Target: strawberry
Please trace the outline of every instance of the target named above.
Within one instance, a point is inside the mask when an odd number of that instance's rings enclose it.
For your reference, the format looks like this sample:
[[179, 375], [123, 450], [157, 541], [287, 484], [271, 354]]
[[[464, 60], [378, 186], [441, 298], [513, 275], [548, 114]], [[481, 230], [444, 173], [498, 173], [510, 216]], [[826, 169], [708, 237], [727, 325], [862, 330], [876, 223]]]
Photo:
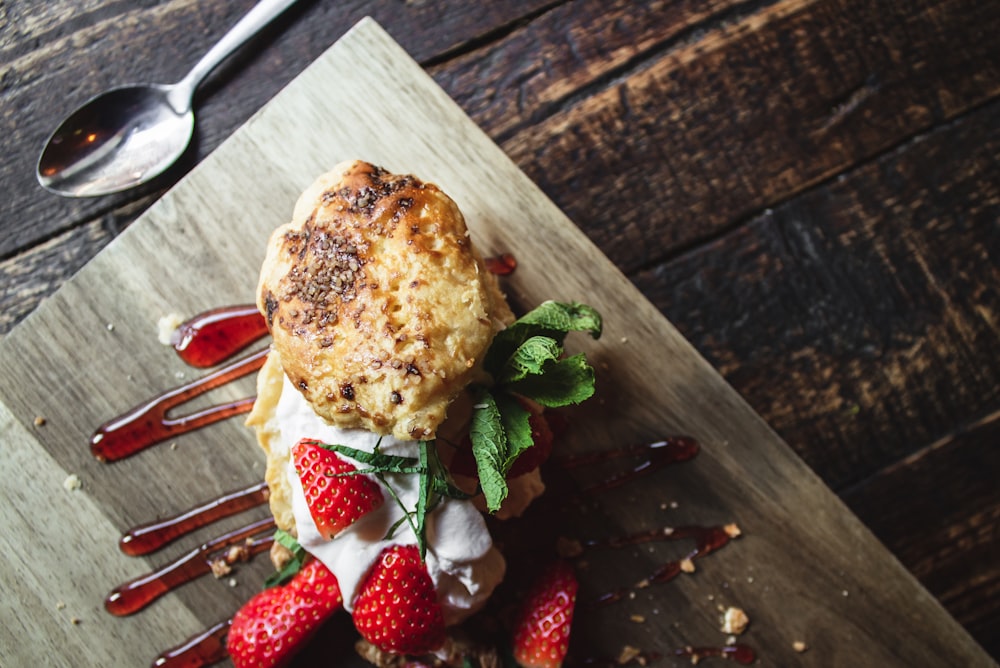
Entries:
[[574, 570], [568, 562], [560, 560], [551, 564], [533, 583], [515, 620], [513, 639], [513, 654], [518, 663], [526, 668], [559, 668], [568, 651], [570, 631], [576, 599], [578, 584]]
[[295, 469], [300, 477], [308, 507], [320, 534], [328, 540], [369, 512], [382, 505], [384, 498], [379, 485], [365, 474], [350, 474], [358, 470], [349, 462], [339, 457], [337, 453], [325, 448], [317, 441], [304, 438], [293, 447], [292, 454]]
[[362, 584], [354, 605], [353, 617], [355, 626], [363, 638], [383, 651], [416, 655], [428, 653], [441, 647], [445, 640], [445, 628], [443, 615], [432, 580], [420, 558], [418, 548], [412, 545], [393, 545], [383, 551]]
[[288, 584], [263, 590], [250, 599], [233, 617], [226, 639], [226, 647], [236, 668], [262, 667], [267, 668], [286, 665], [297, 651], [331, 614], [342, 607], [342, 599], [337, 579], [320, 561], [314, 559], [305, 564]]

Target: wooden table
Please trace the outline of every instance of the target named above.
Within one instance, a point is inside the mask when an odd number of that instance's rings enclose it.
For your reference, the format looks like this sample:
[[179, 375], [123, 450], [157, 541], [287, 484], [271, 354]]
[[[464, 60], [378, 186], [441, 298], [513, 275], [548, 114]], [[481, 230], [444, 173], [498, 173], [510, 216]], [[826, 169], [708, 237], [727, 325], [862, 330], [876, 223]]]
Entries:
[[301, 2], [215, 77], [200, 92], [196, 141], [176, 169], [138, 192], [90, 200], [63, 200], [37, 187], [33, 168], [44, 139], [66, 112], [100, 90], [129, 81], [174, 81], [254, 3], [250, 0], [208, 3], [183, 0], [137, 3], [23, 0], [5, 5], [0, 33], [3, 198], [0, 202], [0, 331], [7, 332], [364, 15], [372, 15], [654, 303], [995, 658], [1000, 654], [1000, 241], [1000, 6], [972, 0], [572, 1], [471, 3], [460, 0]]

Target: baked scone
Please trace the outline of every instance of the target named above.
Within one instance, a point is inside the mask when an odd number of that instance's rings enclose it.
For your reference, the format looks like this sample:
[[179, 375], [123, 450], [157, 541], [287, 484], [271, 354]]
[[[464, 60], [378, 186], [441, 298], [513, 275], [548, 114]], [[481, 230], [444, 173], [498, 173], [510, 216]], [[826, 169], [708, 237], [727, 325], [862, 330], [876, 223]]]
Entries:
[[340, 428], [359, 428], [405, 440], [432, 439], [446, 416], [448, 405], [473, 378], [498, 326], [514, 319], [493, 278], [472, 248], [465, 222], [456, 204], [437, 187], [410, 176], [397, 176], [363, 161], [341, 164], [309, 186], [296, 203], [292, 221], [276, 230], [270, 238], [257, 292], [258, 306], [266, 318], [285, 373], [321, 417]]

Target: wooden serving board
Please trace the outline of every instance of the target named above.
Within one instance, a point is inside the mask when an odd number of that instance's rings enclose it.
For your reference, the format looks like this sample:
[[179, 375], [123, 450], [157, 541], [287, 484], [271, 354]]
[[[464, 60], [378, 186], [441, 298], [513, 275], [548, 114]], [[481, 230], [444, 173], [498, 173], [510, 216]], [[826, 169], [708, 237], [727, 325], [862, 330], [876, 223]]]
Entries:
[[[514, 253], [520, 266], [504, 283], [514, 304], [525, 307], [550, 298], [588, 302], [605, 315], [605, 334], [597, 343], [577, 335], [570, 347], [588, 352], [598, 369], [599, 397], [578, 415], [562, 447], [567, 451], [599, 450], [683, 432], [703, 443], [698, 458], [594, 498], [587, 517], [566, 523], [576, 531], [608, 536], [653, 526], [738, 523], [745, 535], [671, 583], [639, 590], [634, 600], [578, 615], [591, 650], [616, 655], [625, 644], [664, 654], [663, 664], [684, 663], [669, 654], [683, 645], [723, 646], [719, 606], [744, 608], [752, 622], [740, 641], [755, 648], [761, 665], [992, 666], [986, 655], [654, 308], [378, 26], [367, 20], [355, 27], [0, 344], [3, 503], [0, 539], [5, 596], [0, 617], [0, 665], [147, 665], [156, 654], [229, 615], [259, 587], [269, 566], [263, 558], [237, 570], [233, 580], [202, 578], [129, 618], [116, 618], [103, 611], [102, 600], [112, 587], [188, 550], [221, 530], [216, 526], [148, 558], [125, 558], [115, 548], [120, 532], [137, 523], [172, 514], [262, 478], [262, 457], [240, 419], [229, 420], [117, 463], [103, 464], [91, 458], [87, 440], [96, 426], [149, 397], [197, 375], [157, 340], [157, 320], [170, 312], [190, 316], [216, 306], [251, 302], [267, 235], [290, 216], [295, 197], [318, 175], [344, 159], [360, 158], [437, 183], [459, 203], [483, 254]], [[594, 593], [626, 583], [681, 553], [677, 547], [652, 545], [628, 549], [581, 572], [583, 588]], [[218, 390], [212, 402], [243, 397], [253, 389], [251, 380]], [[265, 514], [261, 509], [221, 525], [230, 528]], [[70, 492], [62, 483], [71, 474], [79, 475], [83, 488]]]

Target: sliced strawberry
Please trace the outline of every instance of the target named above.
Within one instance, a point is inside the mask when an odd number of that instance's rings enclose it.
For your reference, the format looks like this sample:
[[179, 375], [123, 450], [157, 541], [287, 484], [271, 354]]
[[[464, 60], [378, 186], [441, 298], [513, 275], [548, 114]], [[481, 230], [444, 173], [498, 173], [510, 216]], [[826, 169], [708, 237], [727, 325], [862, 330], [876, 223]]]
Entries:
[[513, 640], [513, 654], [518, 663], [526, 668], [559, 668], [568, 651], [570, 632], [578, 586], [574, 570], [568, 562], [560, 560], [550, 565], [532, 585], [515, 621]]
[[226, 647], [236, 668], [262, 667], [268, 668], [286, 665], [306, 641], [330, 615], [342, 607], [340, 588], [334, 575], [317, 559], [309, 562], [285, 585], [263, 590], [250, 599], [234, 616], [226, 640]]
[[315, 524], [323, 537], [330, 539], [369, 512], [382, 505], [384, 498], [379, 485], [366, 474], [356, 473], [356, 467], [316, 441], [302, 438], [293, 448], [292, 453], [294, 467], [300, 477], [308, 507]]
[[363, 638], [381, 650], [394, 653], [416, 655], [428, 653], [441, 647], [445, 639], [445, 627], [442, 609], [438, 602], [433, 582], [420, 558], [418, 547], [410, 545], [394, 545], [384, 550], [362, 584], [354, 605], [353, 617], [355, 626]]

